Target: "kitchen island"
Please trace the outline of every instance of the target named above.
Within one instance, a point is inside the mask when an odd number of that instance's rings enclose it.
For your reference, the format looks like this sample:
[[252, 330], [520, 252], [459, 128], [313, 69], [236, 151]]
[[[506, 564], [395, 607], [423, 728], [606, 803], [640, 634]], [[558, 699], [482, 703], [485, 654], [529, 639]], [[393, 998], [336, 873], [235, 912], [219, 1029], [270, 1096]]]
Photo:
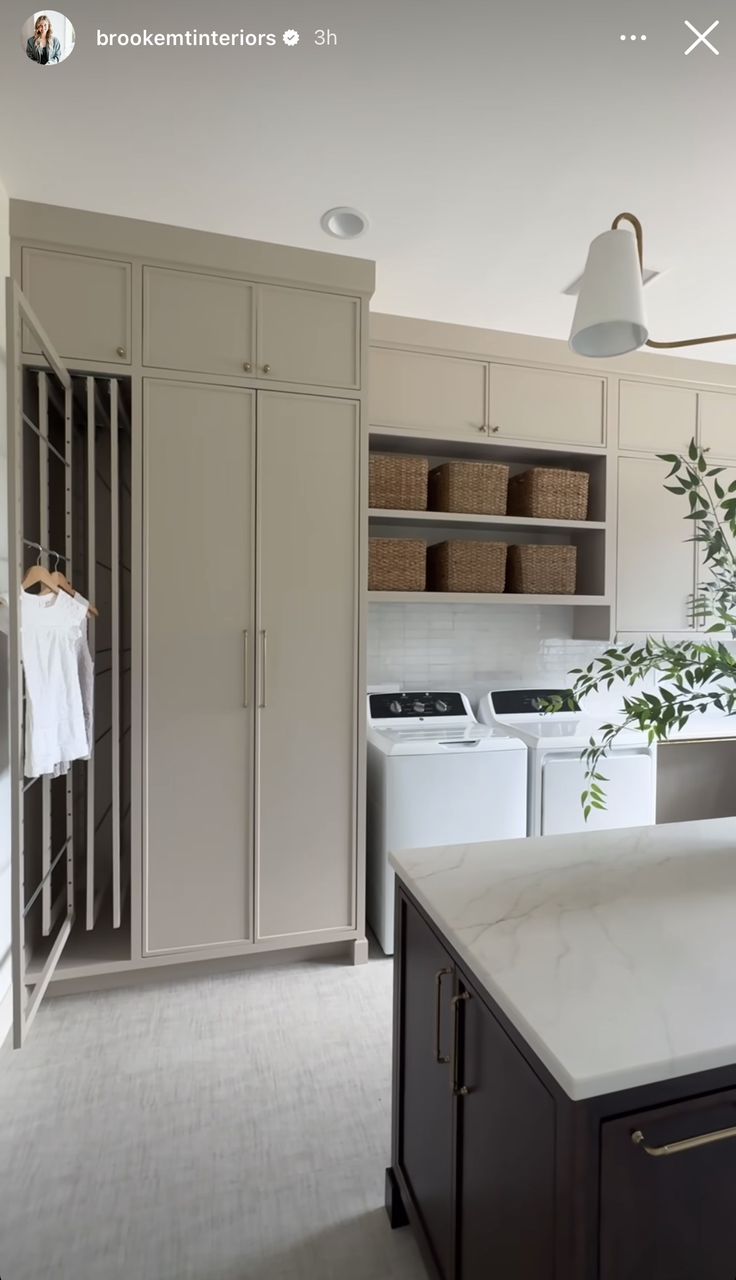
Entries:
[[387, 1173], [387, 1206], [393, 1226], [411, 1221], [431, 1276], [452, 1280], [736, 1280], [736, 819], [728, 819], [401, 852], [392, 856], [397, 886], [392, 1164]]

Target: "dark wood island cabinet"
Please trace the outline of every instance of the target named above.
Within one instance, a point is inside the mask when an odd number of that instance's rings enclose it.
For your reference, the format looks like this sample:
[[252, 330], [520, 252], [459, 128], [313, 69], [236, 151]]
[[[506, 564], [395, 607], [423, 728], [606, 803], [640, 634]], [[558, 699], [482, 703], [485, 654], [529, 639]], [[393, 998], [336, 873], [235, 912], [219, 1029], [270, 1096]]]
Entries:
[[404, 884], [399, 885], [396, 913], [392, 1163], [386, 1174], [386, 1205], [393, 1227], [411, 1223], [430, 1275], [438, 1280], [736, 1280], [736, 1067], [726, 1066], [578, 1099], [571, 1098]]

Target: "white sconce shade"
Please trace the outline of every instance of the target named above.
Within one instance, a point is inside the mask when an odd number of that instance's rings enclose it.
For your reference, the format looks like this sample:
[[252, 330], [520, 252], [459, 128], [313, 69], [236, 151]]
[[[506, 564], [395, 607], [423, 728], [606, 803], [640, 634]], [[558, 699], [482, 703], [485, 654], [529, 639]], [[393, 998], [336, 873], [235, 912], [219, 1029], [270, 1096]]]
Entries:
[[628, 229], [614, 229], [599, 235], [591, 244], [578, 298], [569, 341], [572, 350], [585, 357], [601, 358], [622, 355], [640, 348], [646, 343], [649, 335], [644, 306], [642, 277], [636, 238]]

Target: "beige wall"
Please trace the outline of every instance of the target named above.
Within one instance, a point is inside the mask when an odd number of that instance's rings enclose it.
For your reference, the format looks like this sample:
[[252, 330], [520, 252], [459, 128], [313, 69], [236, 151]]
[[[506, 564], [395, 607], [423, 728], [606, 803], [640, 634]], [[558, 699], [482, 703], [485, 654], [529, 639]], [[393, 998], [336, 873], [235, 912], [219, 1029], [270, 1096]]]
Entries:
[[[0, 605], [0, 1044], [9, 1029], [10, 1009], [10, 814], [9, 809], [10, 795], [8, 758], [7, 609]], [[0, 303], [0, 595], [7, 593], [8, 581], [7, 477], [6, 454], [6, 335], [4, 281], [10, 271], [9, 252], [9, 203], [7, 193], [0, 179], [0, 279], [3, 285]]]

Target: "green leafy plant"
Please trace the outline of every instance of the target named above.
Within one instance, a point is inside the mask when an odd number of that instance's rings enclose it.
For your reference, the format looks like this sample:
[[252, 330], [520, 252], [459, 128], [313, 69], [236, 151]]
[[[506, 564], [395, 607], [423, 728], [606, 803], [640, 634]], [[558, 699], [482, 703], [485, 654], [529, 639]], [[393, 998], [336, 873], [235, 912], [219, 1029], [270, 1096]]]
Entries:
[[[628, 728], [645, 732], [650, 743], [666, 739], [674, 729], [682, 728], [693, 715], [713, 709], [726, 713], [736, 712], [736, 659], [722, 639], [708, 639], [711, 634], [724, 633], [736, 640], [736, 479], [726, 487], [719, 479], [726, 468], [708, 464], [707, 451], [691, 441], [686, 455], [659, 455], [670, 467], [665, 486], [670, 493], [687, 499], [685, 519], [693, 523], [692, 541], [702, 546], [702, 561], [709, 575], [691, 604], [692, 627], [703, 636], [670, 643], [664, 638], [649, 637], [642, 643], [609, 648], [586, 668], [572, 670], [575, 681], [570, 702], [555, 698], [549, 709], [564, 710], [595, 690], [612, 688], [615, 683], [639, 687], [651, 673], [656, 673], [656, 692], [637, 691], [623, 699], [621, 720], [603, 726], [583, 754], [586, 767], [586, 784], [581, 799], [586, 819], [594, 809], [605, 810], [605, 774], [601, 772], [602, 762], [621, 733]], [[666, 575], [666, 563], [660, 567]]]

